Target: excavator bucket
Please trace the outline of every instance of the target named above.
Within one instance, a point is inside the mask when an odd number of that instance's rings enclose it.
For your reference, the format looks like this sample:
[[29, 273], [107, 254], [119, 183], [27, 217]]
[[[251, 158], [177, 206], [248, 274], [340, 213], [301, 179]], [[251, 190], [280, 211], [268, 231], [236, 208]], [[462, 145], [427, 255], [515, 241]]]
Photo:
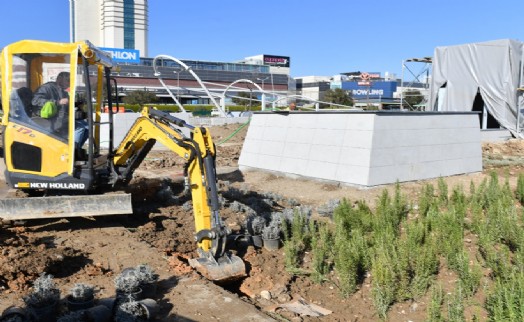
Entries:
[[12, 198], [0, 199], [0, 218], [4, 220], [17, 220], [72, 217], [84, 217], [105, 215], [126, 214], [132, 214], [131, 194], [108, 194], [106, 195], [59, 196], [20, 198]]
[[237, 280], [246, 276], [246, 270], [244, 262], [237, 256], [229, 254], [225, 254], [216, 260], [213, 257], [209, 258], [201, 257], [188, 260], [190, 265], [206, 278], [218, 283], [228, 283]]

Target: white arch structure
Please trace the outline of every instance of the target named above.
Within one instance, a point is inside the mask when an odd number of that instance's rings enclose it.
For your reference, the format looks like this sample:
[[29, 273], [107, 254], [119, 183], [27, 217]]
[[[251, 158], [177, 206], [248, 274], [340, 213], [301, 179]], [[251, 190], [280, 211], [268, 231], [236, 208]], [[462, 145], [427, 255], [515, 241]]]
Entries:
[[169, 94], [175, 101], [179, 107], [181, 107], [182, 111], [185, 111], [181, 104], [177, 100], [169, 89], [164, 83], [160, 77], [159, 77], [161, 73], [156, 71], [156, 63], [157, 59], [162, 58], [170, 59], [176, 62], [180, 65], [193, 76], [204, 90], [210, 99], [223, 117], [227, 116], [224, 109], [218, 104], [207, 88], [203, 83], [196, 73], [194, 73], [190, 67], [180, 60], [174, 57], [167, 55], [157, 55], [153, 61], [153, 65], [155, 72], [155, 76], [157, 76], [162, 85], [167, 89]]
[[291, 98], [297, 98], [310, 101], [315, 103], [315, 110], [318, 111], [319, 109], [319, 103], [322, 103], [337, 106], [346, 108], [351, 109], [361, 110], [361, 109], [339, 104], [333, 103], [328, 102], [318, 101], [306, 96], [300, 95], [290, 95], [288, 96], [284, 96], [277, 99], [272, 102], [272, 109], [275, 109], [275, 104], [280, 101]]
[[226, 92], [234, 85], [241, 82], [253, 84], [262, 94], [261, 107], [261, 111], [265, 110], [265, 93], [264, 91], [259, 85], [248, 79], [238, 79], [227, 86], [222, 94], [223, 99], [222, 100], [222, 107], [225, 112], [225, 102]]

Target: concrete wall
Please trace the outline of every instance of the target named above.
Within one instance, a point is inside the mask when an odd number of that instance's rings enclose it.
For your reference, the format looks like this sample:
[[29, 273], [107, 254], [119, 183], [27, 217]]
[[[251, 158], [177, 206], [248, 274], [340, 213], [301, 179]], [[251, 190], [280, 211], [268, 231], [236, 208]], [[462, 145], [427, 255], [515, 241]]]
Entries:
[[[228, 124], [243, 123], [247, 122], [250, 118], [246, 117], [220, 117], [204, 118], [194, 117], [189, 113], [171, 113], [171, 115], [184, 120], [190, 125], [195, 126], [204, 126], [208, 127]], [[116, 149], [135, 121], [141, 114], [139, 113], [117, 113], [113, 115], [114, 133], [114, 145]], [[108, 125], [101, 125], [101, 148], [108, 148], [109, 129]], [[166, 147], [159, 143], [155, 143], [154, 149], [165, 149]], [[108, 122], [108, 114], [102, 114], [101, 122]], [[182, 131], [185, 136], [189, 136], [191, 131], [187, 128], [183, 128]]]
[[370, 186], [431, 178], [482, 171], [482, 158], [478, 117], [477, 113], [381, 112], [332, 112], [314, 113], [304, 112], [278, 113], [254, 113], [239, 161], [240, 169], [244, 171], [255, 169], [357, 185]]

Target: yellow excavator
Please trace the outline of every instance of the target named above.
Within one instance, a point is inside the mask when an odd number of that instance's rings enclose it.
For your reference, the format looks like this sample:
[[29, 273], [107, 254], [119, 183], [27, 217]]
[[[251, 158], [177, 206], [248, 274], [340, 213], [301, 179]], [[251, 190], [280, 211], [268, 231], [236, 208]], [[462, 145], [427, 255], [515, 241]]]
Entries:
[[[0, 218], [6, 220], [22, 220], [40, 218], [56, 218], [80, 216], [91, 216], [132, 213], [131, 195], [120, 191], [132, 178], [134, 172], [157, 141], [186, 160], [184, 171], [186, 188], [190, 190], [193, 205], [195, 225], [195, 239], [198, 244], [198, 257], [190, 260], [190, 264], [209, 280], [224, 282], [245, 276], [245, 263], [225, 249], [227, 237], [231, 232], [220, 219], [218, 193], [216, 184], [215, 147], [208, 129], [189, 125], [183, 120], [153, 108], [145, 108], [118, 146], [114, 147], [113, 122], [114, 110], [112, 94], [117, 87], [116, 82], [110, 75], [113, 65], [111, 57], [87, 41], [72, 43], [59, 43], [31, 40], [23, 40], [4, 47], [0, 59], [1, 72], [3, 145], [6, 182], [10, 188], [26, 191], [30, 197], [0, 199]], [[68, 97], [67, 101], [49, 99], [53, 104], [35, 107], [35, 94], [43, 84], [56, 81], [62, 72], [70, 73], [65, 91]], [[84, 103], [88, 137], [80, 153], [75, 146], [75, 108], [80, 100]], [[102, 121], [102, 115], [107, 105], [107, 120]], [[100, 131], [105, 125], [108, 131]], [[102, 149], [101, 142], [108, 143]], [[102, 138], [101, 132], [109, 134]]]

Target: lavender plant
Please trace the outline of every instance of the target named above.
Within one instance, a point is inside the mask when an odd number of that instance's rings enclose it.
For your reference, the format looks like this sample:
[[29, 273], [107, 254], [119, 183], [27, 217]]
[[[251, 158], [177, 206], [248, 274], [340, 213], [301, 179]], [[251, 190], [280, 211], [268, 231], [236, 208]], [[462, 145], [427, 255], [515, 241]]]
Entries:
[[53, 279], [53, 276], [44, 272], [35, 280], [33, 288], [33, 292], [24, 298], [24, 302], [29, 306], [36, 307], [43, 307], [51, 305], [58, 302], [60, 298], [60, 292], [55, 283]]
[[264, 227], [262, 233], [263, 238], [266, 239], [279, 239], [280, 237], [280, 231], [281, 231], [280, 227], [279, 222], [275, 220], [271, 220], [268, 226]]
[[248, 230], [250, 234], [255, 235], [261, 235], [265, 226], [266, 222], [265, 218], [261, 216], [250, 216], [248, 219]]
[[80, 283], [76, 283], [70, 290], [69, 294], [72, 299], [79, 302], [89, 301], [89, 300], [93, 299], [94, 295], [94, 287], [86, 284]]
[[128, 270], [120, 274], [116, 277], [114, 281], [117, 292], [128, 293], [132, 293], [137, 291], [139, 287], [140, 283], [139, 277], [138, 277], [136, 272], [133, 268], [133, 270]]
[[150, 266], [146, 264], [140, 264], [135, 267], [135, 272], [140, 284], [147, 284], [156, 282], [158, 279], [158, 275], [154, 273], [153, 269]]
[[134, 300], [130, 300], [130, 301], [122, 303], [118, 308], [115, 314], [114, 321], [117, 322], [140, 321], [148, 321], [148, 313], [146, 308], [139, 302]]

